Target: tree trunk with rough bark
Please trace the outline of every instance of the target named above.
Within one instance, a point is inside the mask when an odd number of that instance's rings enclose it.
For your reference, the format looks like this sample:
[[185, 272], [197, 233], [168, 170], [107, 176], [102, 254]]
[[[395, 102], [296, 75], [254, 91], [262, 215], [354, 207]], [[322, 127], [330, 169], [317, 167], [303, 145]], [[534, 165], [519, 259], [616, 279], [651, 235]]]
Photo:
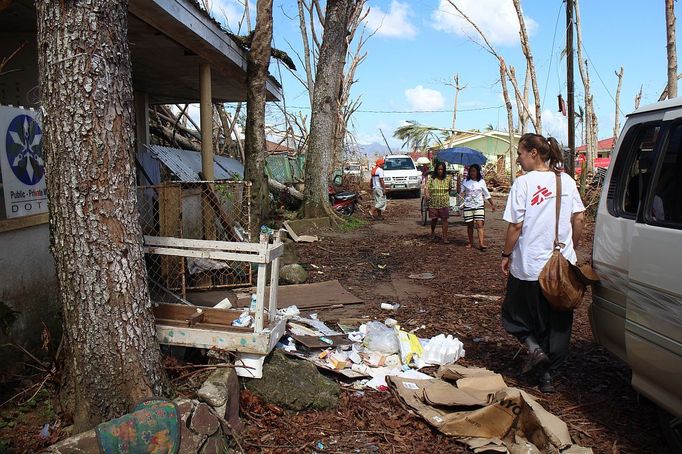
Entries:
[[265, 171], [266, 149], [265, 122], [266, 82], [271, 51], [271, 45], [273, 29], [272, 12], [272, 0], [258, 0], [256, 6], [257, 10], [256, 23], [250, 50], [247, 57], [247, 115], [245, 133], [245, 178], [252, 183], [251, 196], [251, 221], [250, 230], [252, 238], [258, 238], [258, 229], [269, 213], [269, 191]]
[[669, 99], [677, 97], [677, 65], [676, 42], [676, 19], [674, 11], [674, 0], [665, 0], [666, 14], [667, 55], [668, 65], [668, 69], [667, 73], [668, 79], [668, 83], [667, 90]]
[[357, 0], [329, 0], [326, 6], [324, 31], [314, 84], [314, 89], [310, 131], [305, 168], [305, 192], [304, 215], [309, 218], [328, 215], [333, 216], [327, 193], [328, 178], [340, 108], [338, 98], [348, 44], [346, 37]]
[[82, 1], [36, 2], [38, 31], [39, 67], [42, 106], [44, 110], [44, 141], [47, 161], [51, 250], [54, 257], [63, 311], [64, 336], [66, 351], [62, 396], [65, 412], [73, 416], [75, 432], [88, 429], [103, 421], [123, 414], [142, 399], [161, 394], [165, 379], [148, 291], [135, 192], [133, 95], [127, 33], [128, 1], [86, 0]]

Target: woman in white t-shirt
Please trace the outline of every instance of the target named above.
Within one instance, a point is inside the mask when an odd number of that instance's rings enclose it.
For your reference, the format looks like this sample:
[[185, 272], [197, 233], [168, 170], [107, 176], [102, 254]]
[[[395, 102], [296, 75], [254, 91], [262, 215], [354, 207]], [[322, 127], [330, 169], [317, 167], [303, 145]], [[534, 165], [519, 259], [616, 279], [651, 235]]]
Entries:
[[502, 321], [507, 332], [515, 336], [528, 347], [528, 356], [522, 368], [523, 373], [539, 370], [539, 387], [542, 392], [553, 392], [552, 376], [564, 361], [568, 353], [573, 316], [572, 312], [559, 312], [551, 310], [541, 291], [538, 280], [542, 269], [552, 254], [554, 241], [556, 216], [556, 173], [561, 175], [561, 206], [558, 230], [560, 243], [564, 245], [560, 252], [574, 265], [577, 258], [574, 248], [582, 235], [584, 207], [573, 179], [563, 172], [562, 153], [556, 140], [551, 137], [547, 139], [541, 135], [529, 133], [522, 136], [518, 145], [517, 161], [526, 173], [514, 182], [509, 195], [503, 219], [509, 223], [506, 235], [501, 264], [503, 275], [508, 276], [507, 291], [502, 307]]
[[484, 239], [485, 207], [485, 200], [489, 202], [492, 211], [494, 212], [496, 208], [488, 190], [485, 181], [482, 176], [481, 167], [477, 164], [473, 164], [468, 169], [467, 176], [461, 186], [460, 196], [463, 198], [462, 206], [464, 220], [467, 226], [468, 239], [467, 248], [473, 247], [473, 231], [475, 226], [479, 243], [479, 247], [482, 251], [487, 249]]

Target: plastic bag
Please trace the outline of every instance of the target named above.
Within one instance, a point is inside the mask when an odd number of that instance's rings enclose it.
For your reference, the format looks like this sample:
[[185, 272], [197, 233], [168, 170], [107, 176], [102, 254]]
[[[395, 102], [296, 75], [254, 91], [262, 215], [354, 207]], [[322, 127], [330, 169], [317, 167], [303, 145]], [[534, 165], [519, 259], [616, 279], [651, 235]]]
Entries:
[[388, 327], [382, 323], [377, 321], [371, 321], [366, 324], [366, 334], [364, 340], [365, 347], [370, 350], [391, 354], [399, 352], [400, 348], [398, 338], [394, 329]]

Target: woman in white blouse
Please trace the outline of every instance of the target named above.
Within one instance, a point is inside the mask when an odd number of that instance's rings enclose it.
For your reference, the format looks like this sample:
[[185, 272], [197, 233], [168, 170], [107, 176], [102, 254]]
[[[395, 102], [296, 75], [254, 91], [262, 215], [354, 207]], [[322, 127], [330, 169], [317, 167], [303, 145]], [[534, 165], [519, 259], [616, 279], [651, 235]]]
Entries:
[[463, 199], [462, 205], [464, 220], [467, 226], [468, 239], [467, 248], [473, 248], [473, 232], [476, 227], [480, 250], [486, 250], [484, 227], [485, 219], [485, 199], [489, 202], [492, 212], [496, 209], [481, 173], [481, 168], [478, 164], [474, 164], [469, 167], [467, 176], [462, 184], [460, 195]]

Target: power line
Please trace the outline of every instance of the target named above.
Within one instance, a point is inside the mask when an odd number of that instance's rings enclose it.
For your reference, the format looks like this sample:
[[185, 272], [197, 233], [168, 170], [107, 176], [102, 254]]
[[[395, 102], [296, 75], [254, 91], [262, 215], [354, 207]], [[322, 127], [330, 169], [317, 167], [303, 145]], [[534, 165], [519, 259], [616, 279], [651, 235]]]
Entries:
[[[367, 113], [390, 114], [399, 114], [422, 113], [451, 113], [453, 110], [403, 110], [405, 111], [397, 110], [357, 110], [354, 112]], [[504, 107], [504, 105], [500, 105], [498, 106], [491, 106], [478, 108], [462, 109], [458, 109], [458, 112], [465, 112], [478, 111], [498, 109]], [[307, 106], [289, 106], [289, 109], [293, 109], [310, 110], [311, 108]]]

